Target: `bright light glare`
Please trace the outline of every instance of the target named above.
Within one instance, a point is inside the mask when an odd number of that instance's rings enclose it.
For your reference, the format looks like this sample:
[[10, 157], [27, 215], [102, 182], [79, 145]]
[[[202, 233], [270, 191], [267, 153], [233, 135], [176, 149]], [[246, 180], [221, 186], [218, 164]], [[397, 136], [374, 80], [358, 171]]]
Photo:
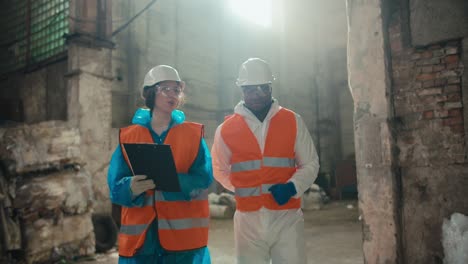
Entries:
[[237, 15], [253, 23], [266, 27], [271, 25], [272, 15], [272, 5], [271, 0], [230, 0], [230, 6], [233, 12]]

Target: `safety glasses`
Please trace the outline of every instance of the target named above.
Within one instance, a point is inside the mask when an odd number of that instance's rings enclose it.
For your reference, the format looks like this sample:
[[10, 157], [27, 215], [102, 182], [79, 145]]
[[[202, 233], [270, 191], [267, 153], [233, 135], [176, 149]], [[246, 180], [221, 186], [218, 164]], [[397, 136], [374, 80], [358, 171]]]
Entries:
[[271, 90], [270, 84], [264, 84], [262, 85], [254, 85], [242, 86], [243, 93], [248, 96], [250, 96], [256, 94], [260, 96], [265, 96], [272, 91]]
[[157, 85], [156, 88], [158, 93], [160, 93], [164, 95], [165, 96], [170, 96], [172, 95], [176, 97], [181, 97], [183, 94], [183, 88], [178, 86], [176, 87], [165, 86], [161, 86]]

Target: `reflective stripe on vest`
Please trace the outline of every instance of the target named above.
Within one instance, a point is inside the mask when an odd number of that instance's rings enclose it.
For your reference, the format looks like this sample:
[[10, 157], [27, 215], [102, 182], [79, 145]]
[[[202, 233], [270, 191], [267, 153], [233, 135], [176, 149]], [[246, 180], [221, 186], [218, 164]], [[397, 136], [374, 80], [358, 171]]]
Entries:
[[281, 206], [276, 203], [268, 189], [275, 184], [287, 182], [294, 173], [296, 169], [294, 148], [296, 139], [297, 129], [296, 116], [292, 111], [282, 108], [270, 121], [265, 143], [265, 147], [263, 154], [255, 137], [242, 116], [235, 114], [224, 122], [221, 129], [221, 135], [226, 145], [231, 150], [231, 181], [235, 189], [235, 194], [237, 209], [241, 211], [254, 211], [264, 207], [273, 210], [279, 210], [296, 208], [300, 208], [300, 199], [294, 198], [290, 199], [287, 204]]
[[231, 167], [231, 172], [237, 172], [253, 170], [257, 170], [261, 168], [261, 161], [259, 160], [254, 160], [252, 161], [246, 161], [232, 164]]
[[[193, 228], [208, 227], [209, 220], [206, 218], [192, 218], [171, 220], [158, 218], [158, 228], [163, 229], [188, 229]], [[149, 226], [148, 224], [141, 224], [139, 225], [121, 225], [120, 232], [124, 234], [131, 235], [138, 235], [143, 233]], [[145, 196], [144, 206], [153, 206], [154, 201], [159, 202], [171, 202], [165, 199], [161, 191], [154, 191], [154, 197], [149, 195]], [[205, 190], [195, 197], [191, 198], [191, 200], [203, 201], [208, 199], [208, 192], [209, 191]]]
[[263, 193], [267, 193], [269, 192], [269, 188], [275, 184], [262, 184], [261, 187], [242, 188], [242, 187], [235, 188], [235, 195], [239, 197], [259, 196]]
[[[235, 188], [235, 195], [239, 197], [259, 196], [263, 193], [268, 193], [270, 187], [274, 184], [262, 184], [261, 187], [242, 188], [242, 187]], [[268, 157], [264, 157], [263, 162], [264, 166], [281, 168], [279, 167], [294, 168], [295, 166], [295, 159], [284, 158]], [[240, 169], [235, 172], [252, 170], [261, 168], [259, 164], [258, 168], [245, 164], [256, 164], [260, 161], [256, 160], [254, 161], [250, 161], [242, 162], [243, 165], [247, 165]], [[233, 166], [237, 164], [233, 164]]]
[[[194, 197], [191, 197], [191, 200], [194, 201], [198, 200], [199, 201], [207, 200], [208, 198], [208, 190], [204, 190], [198, 195]], [[166, 202], [171, 201], [165, 199], [162, 192], [160, 191], [155, 191], [154, 200], [157, 202]], [[152, 202], [152, 198], [153, 200], [152, 196], [150, 201]]]
[[162, 230], [169, 229], [178, 230], [203, 227], [207, 228], [208, 227], [209, 219], [205, 218], [193, 218], [189, 219], [176, 219], [172, 220], [164, 219], [158, 219], [158, 227]]
[[128, 235], [139, 235], [143, 233], [149, 226], [148, 224], [142, 224], [140, 225], [121, 225], [120, 229], [120, 233]]
[[[264, 157], [263, 160], [263, 166], [268, 167], [285, 167], [294, 168], [295, 166], [295, 159], [286, 158], [268, 157]], [[254, 160], [252, 161], [247, 161], [236, 163], [231, 165], [231, 172], [237, 172], [253, 170], [257, 170], [261, 168], [262, 161], [258, 160]]]
[[295, 159], [286, 158], [272, 157], [264, 157], [263, 160], [263, 165], [266, 167], [284, 167], [295, 168]]
[[[156, 216], [157, 210], [159, 240], [164, 249], [177, 251], [194, 249], [206, 246], [208, 242], [208, 232], [209, 210], [207, 196], [207, 192], [203, 192], [189, 201], [173, 201], [165, 200], [162, 191], [147, 191], [144, 200], [142, 207], [122, 207], [121, 216], [121, 226], [119, 234], [119, 255], [129, 257], [135, 255], [139, 248], [141, 248], [145, 239], [145, 233]], [[187, 173], [197, 156], [202, 135], [202, 125], [194, 123], [186, 122], [170, 128], [164, 143], [170, 145], [178, 173]], [[134, 125], [120, 130], [120, 141], [124, 157], [128, 165], [128, 160], [122, 143], [154, 143], [150, 131], [145, 127]]]

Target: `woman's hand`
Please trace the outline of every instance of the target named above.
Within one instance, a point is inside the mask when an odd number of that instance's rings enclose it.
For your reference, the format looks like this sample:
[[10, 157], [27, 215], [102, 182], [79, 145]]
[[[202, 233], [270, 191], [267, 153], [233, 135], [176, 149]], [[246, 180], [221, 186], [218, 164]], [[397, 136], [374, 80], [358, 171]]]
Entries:
[[148, 190], [156, 188], [154, 183], [153, 180], [149, 179], [145, 179], [148, 177], [145, 175], [136, 175], [134, 176], [133, 176], [130, 184], [130, 188], [132, 192], [133, 196], [137, 196], [142, 193]]

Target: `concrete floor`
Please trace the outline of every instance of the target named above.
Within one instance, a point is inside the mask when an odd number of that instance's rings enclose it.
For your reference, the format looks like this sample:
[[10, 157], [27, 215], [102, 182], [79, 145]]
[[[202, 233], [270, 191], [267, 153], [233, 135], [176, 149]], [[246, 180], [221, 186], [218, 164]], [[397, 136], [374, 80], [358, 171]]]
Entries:
[[[362, 249], [362, 241], [361, 224], [358, 219], [357, 201], [335, 201], [328, 204], [321, 210], [305, 211], [306, 242], [308, 263], [339, 264], [363, 264]], [[233, 222], [230, 218], [229, 220], [212, 220], [210, 227], [210, 238], [209, 245], [213, 264], [228, 264], [235, 263], [234, 253], [233, 232]], [[113, 264], [117, 263], [118, 255], [115, 250], [104, 254], [96, 255], [93, 261], [82, 261], [79, 263], [94, 264]], [[351, 209], [347, 208], [349, 205], [353, 205]]]

